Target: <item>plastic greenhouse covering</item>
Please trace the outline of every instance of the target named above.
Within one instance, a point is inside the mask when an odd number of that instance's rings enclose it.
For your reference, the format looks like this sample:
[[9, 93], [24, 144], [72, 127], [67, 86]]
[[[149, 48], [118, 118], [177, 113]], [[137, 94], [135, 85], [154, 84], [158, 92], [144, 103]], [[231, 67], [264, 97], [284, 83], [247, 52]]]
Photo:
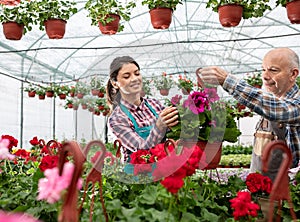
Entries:
[[[174, 75], [185, 74], [194, 79], [196, 69], [203, 66], [218, 65], [234, 74], [243, 75], [261, 70], [261, 59], [266, 52], [275, 47], [289, 47], [300, 55], [300, 25], [290, 23], [287, 17], [286, 8], [279, 6], [275, 8], [275, 0], [270, 1], [272, 9], [259, 18], [243, 19], [238, 26], [229, 28], [222, 27], [219, 21], [218, 14], [205, 6], [208, 1], [196, 0], [188, 0], [179, 5], [173, 13], [172, 22], [169, 28], [164, 30], [154, 29], [151, 24], [148, 7], [141, 4], [141, 0], [136, 2], [137, 7], [132, 10], [130, 22], [124, 22], [125, 30], [114, 35], [101, 35], [99, 28], [91, 25], [91, 21], [84, 7], [85, 1], [76, 0], [78, 12], [68, 20], [64, 38], [56, 40], [49, 39], [47, 35], [36, 26], [18, 41], [7, 40], [0, 30], [0, 96], [2, 103], [0, 107], [0, 133], [13, 135], [20, 140], [19, 146], [26, 146], [29, 140], [34, 136], [48, 140], [53, 138], [62, 139], [90, 140], [96, 138], [105, 139], [106, 130], [105, 126], [106, 117], [93, 115], [80, 109], [76, 112], [64, 108], [65, 102], [58, 99], [47, 99], [43, 101], [30, 98], [22, 91], [22, 87], [28, 83], [47, 84], [54, 82], [60, 84], [71, 84], [77, 81], [88, 81], [92, 77], [96, 75], [103, 78], [103, 83], [107, 81], [110, 62], [117, 56], [130, 55], [140, 64], [142, 75], [146, 78], [158, 76], [163, 72]], [[251, 137], [254, 126], [248, 123], [241, 125], [244, 137]]]

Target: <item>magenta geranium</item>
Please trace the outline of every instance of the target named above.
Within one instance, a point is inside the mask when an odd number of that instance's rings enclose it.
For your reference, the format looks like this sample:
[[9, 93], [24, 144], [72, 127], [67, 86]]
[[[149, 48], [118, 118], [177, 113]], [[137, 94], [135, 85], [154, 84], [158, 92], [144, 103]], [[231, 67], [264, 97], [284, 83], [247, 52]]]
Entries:
[[198, 140], [214, 142], [216, 141], [221, 142], [221, 141], [236, 142], [241, 133], [236, 124], [233, 116], [232, 118], [230, 107], [226, 101], [219, 98], [216, 88], [206, 88], [199, 91], [192, 91], [185, 100], [181, 95], [175, 95], [170, 101], [168, 105], [172, 105], [177, 107], [179, 112], [180, 122], [179, 124], [171, 128], [171, 131], [167, 133], [167, 137], [176, 140], [180, 139], [198, 141]]

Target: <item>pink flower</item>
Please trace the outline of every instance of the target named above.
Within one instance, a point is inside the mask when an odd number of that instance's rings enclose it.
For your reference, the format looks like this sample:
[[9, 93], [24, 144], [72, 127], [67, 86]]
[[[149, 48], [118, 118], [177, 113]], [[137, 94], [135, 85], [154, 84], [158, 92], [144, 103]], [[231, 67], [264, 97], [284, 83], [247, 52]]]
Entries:
[[0, 222], [38, 222], [40, 221], [27, 214], [21, 213], [12, 213], [1, 211], [0, 212]]
[[9, 148], [8, 147], [10, 143], [9, 139], [0, 139], [0, 160], [4, 159], [8, 159], [10, 160], [14, 159], [14, 155], [13, 155], [9, 152]]
[[[59, 176], [59, 171], [58, 167], [53, 167], [55, 168], [48, 169], [44, 171], [45, 178], [40, 179], [38, 183], [38, 191], [39, 193], [37, 199], [40, 200], [46, 200], [47, 202], [51, 204], [60, 200], [61, 194], [62, 191], [69, 187], [70, 184], [72, 179], [74, 169], [74, 165], [72, 163], [68, 162], [64, 164], [64, 168], [61, 176]], [[80, 179], [77, 184], [77, 188], [80, 189], [82, 185], [82, 180]]]
[[188, 97], [183, 103], [183, 107], [185, 108], [189, 108], [194, 114], [198, 114], [202, 113], [206, 110], [210, 110], [211, 109], [209, 105], [209, 100], [208, 95], [204, 92], [200, 92], [196, 91], [192, 93], [188, 96]]

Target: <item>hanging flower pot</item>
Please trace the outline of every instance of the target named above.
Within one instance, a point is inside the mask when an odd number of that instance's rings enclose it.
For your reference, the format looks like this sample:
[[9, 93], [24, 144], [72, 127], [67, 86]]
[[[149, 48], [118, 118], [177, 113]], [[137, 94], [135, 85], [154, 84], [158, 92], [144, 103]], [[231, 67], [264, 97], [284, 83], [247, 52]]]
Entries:
[[105, 25], [100, 22], [98, 23], [99, 27], [100, 30], [102, 34], [111, 35], [116, 34], [118, 32], [119, 26], [120, 16], [116, 14], [109, 14], [108, 17], [113, 19], [112, 21], [105, 24]]
[[40, 100], [44, 100], [45, 98], [45, 94], [42, 94], [38, 96]]
[[165, 29], [169, 28], [170, 25], [172, 20], [172, 9], [168, 8], [154, 8], [156, 9], [152, 9], [148, 12], [150, 13], [151, 23], [154, 29]]
[[288, 18], [292, 24], [300, 24], [300, 2], [299, 0], [295, 0], [295, 1], [288, 2], [286, 5], [287, 14]]
[[94, 96], [99, 96], [97, 95], [101, 92], [100, 91], [99, 89], [91, 89], [91, 94]]
[[52, 98], [50, 97], [54, 97], [54, 91], [46, 91], [46, 96]]
[[160, 89], [160, 94], [163, 96], [168, 96], [169, 94], [169, 89]]
[[61, 100], [65, 100], [66, 98], [66, 94], [60, 94], [58, 95]]
[[45, 24], [46, 34], [48, 35], [49, 39], [59, 39], [63, 38], [63, 37], [65, 33], [66, 21], [61, 19], [48, 19], [50, 20], [46, 20], [44, 24]]
[[243, 14], [243, 7], [239, 5], [233, 4], [227, 4], [229, 5], [224, 5], [219, 7], [218, 9], [219, 19], [220, 22], [223, 27], [233, 27], [237, 26], [240, 22]]
[[82, 109], [85, 110], [88, 108], [87, 104], [81, 104]]
[[28, 94], [29, 97], [35, 97], [36, 93], [35, 91], [29, 91]]
[[7, 22], [2, 24], [3, 26], [3, 32], [6, 38], [6, 39], [13, 40], [20, 40], [22, 37], [24, 29], [24, 25], [19, 24], [15, 22]]

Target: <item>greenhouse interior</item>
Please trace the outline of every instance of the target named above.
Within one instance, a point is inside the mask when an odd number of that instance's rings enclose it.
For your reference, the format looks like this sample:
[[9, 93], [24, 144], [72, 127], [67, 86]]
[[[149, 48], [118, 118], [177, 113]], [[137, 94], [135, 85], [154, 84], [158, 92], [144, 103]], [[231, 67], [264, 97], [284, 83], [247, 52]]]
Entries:
[[[0, 125], [0, 222], [15, 221], [69, 222], [86, 221], [168, 221], [172, 222], [209, 221], [280, 221], [300, 221], [300, 164], [295, 163], [300, 157], [299, 126], [297, 116], [299, 103], [296, 97], [277, 97], [263, 88], [265, 68], [262, 64], [266, 54], [275, 49], [290, 49], [300, 57], [300, 0], [294, 0], [116, 0], [0, 0], [0, 30], [0, 97], [2, 102]], [[144, 113], [138, 117], [153, 125], [147, 138], [113, 131], [124, 126], [111, 129], [109, 122], [115, 112], [124, 118], [121, 110], [111, 106], [108, 101], [107, 83], [111, 84], [116, 89], [111, 75], [111, 64], [115, 58], [129, 56], [139, 65], [142, 81], [138, 94], [147, 109], [150, 102], [157, 101], [161, 114]], [[256, 127], [262, 116], [270, 121], [284, 122], [284, 139], [272, 134], [272, 141], [257, 153], [255, 141]], [[224, 84], [210, 84], [199, 79], [200, 70], [214, 66], [224, 70], [234, 79], [240, 79], [244, 88], [233, 95], [232, 91], [240, 87], [240, 81], [226, 90]], [[120, 14], [117, 30], [105, 32], [97, 13], [107, 13]], [[27, 15], [26, 20], [18, 20], [25, 25], [18, 37], [9, 37], [4, 25], [12, 22], [16, 15]], [[63, 33], [50, 37], [42, 16], [65, 21]], [[268, 177], [268, 157], [267, 148], [281, 151], [274, 178]], [[167, 125], [162, 107], [177, 107], [179, 127]], [[156, 8], [169, 10], [158, 14], [170, 14], [169, 25], [155, 26], [151, 14]], [[229, 15], [241, 10], [238, 21], [222, 23], [220, 9], [228, 5], [238, 7], [229, 10]], [[210, 103], [201, 115], [185, 108], [197, 106], [195, 98], [204, 94]], [[260, 171], [252, 170], [254, 156], [258, 158]], [[129, 115], [125, 123], [134, 132], [134, 122]], [[291, 85], [298, 91], [300, 76]], [[162, 93], [164, 83], [170, 85], [166, 94]], [[119, 96], [123, 99], [129, 97], [124, 90]], [[185, 119], [182, 112], [189, 112], [189, 119]], [[209, 126], [204, 126], [203, 118], [207, 118]], [[163, 123], [164, 131], [159, 128], [159, 121]], [[126, 148], [127, 144], [136, 145], [132, 149]], [[127, 9], [127, 17], [120, 12]], [[287, 115], [276, 113], [276, 108]], [[257, 95], [257, 103], [245, 101], [254, 100]], [[218, 101], [209, 99], [213, 94]], [[59, 13], [70, 15], [59, 17]], [[289, 9], [294, 14], [288, 15]]]

